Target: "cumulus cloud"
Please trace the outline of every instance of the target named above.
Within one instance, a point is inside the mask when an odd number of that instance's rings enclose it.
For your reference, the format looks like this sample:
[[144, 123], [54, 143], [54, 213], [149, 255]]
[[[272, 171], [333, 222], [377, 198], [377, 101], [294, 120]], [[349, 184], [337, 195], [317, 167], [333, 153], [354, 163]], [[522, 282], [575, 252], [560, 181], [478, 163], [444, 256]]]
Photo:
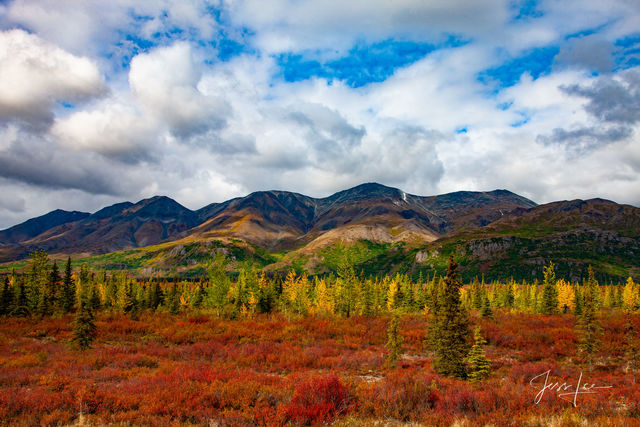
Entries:
[[[106, 99], [91, 110], [79, 111], [56, 122], [52, 133], [61, 144], [75, 149], [97, 152], [108, 157], [130, 163], [162, 157], [165, 149], [164, 145], [169, 137], [177, 143], [192, 143], [202, 146], [208, 145], [207, 141], [221, 140], [217, 132], [226, 126], [225, 118], [230, 112], [229, 105], [216, 96], [203, 94], [197, 87], [202, 75], [188, 43], [177, 43], [171, 46], [157, 49], [133, 58], [129, 74], [130, 91]], [[213, 149], [219, 148], [227, 152], [232, 149], [233, 141], [226, 143], [209, 145]], [[240, 150], [251, 150], [249, 141], [236, 138]]]
[[0, 121], [19, 119], [37, 127], [47, 126], [53, 119], [52, 109], [57, 101], [61, 101], [73, 103], [82, 102], [105, 93], [106, 89], [104, 80], [94, 62], [87, 58], [75, 56], [53, 45], [37, 36], [21, 30], [0, 31]]
[[57, 121], [53, 127], [51, 132], [60, 145], [77, 151], [81, 150], [98, 153], [110, 158], [118, 159], [126, 163], [135, 163], [141, 160], [153, 158], [154, 152], [153, 147], [158, 142], [159, 136], [156, 122], [145, 116], [133, 106], [109, 98], [94, 110], [80, 111], [64, 119]]
[[181, 138], [185, 138], [205, 132], [211, 129], [218, 129], [225, 126], [225, 118], [229, 109], [228, 105], [216, 96], [206, 96], [196, 88], [201, 78], [201, 72], [193, 56], [190, 45], [185, 43], [177, 43], [169, 47], [157, 49], [147, 54], [138, 55], [132, 60], [129, 81], [133, 93], [150, 113], [157, 115], [160, 120], [168, 124], [172, 133]]

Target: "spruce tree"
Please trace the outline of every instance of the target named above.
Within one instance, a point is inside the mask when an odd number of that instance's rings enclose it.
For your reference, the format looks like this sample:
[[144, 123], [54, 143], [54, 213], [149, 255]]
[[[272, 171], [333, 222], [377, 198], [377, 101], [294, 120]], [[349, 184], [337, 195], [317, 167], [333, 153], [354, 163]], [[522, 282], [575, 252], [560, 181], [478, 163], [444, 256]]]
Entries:
[[493, 312], [491, 308], [491, 303], [489, 297], [485, 291], [483, 298], [481, 312], [481, 316], [484, 317], [493, 317]]
[[24, 282], [21, 280], [18, 286], [18, 293], [14, 304], [11, 313], [12, 316], [19, 317], [27, 317], [30, 313], [29, 301], [28, 300], [26, 288]]
[[71, 261], [70, 257], [68, 257], [63, 280], [63, 289], [61, 301], [61, 307], [63, 312], [68, 313], [72, 311], [75, 305], [76, 296], [76, 292], [75, 283], [72, 276]]
[[490, 373], [490, 361], [486, 358], [483, 347], [486, 343], [480, 332], [480, 328], [479, 326], [474, 329], [474, 343], [469, 354], [465, 360], [468, 364], [468, 379], [472, 382], [478, 382], [488, 377]]
[[73, 333], [71, 340], [80, 350], [86, 350], [90, 348], [92, 343], [96, 336], [97, 332], [97, 328], [95, 322], [95, 317], [93, 312], [90, 308], [85, 296], [80, 298], [78, 309], [75, 318]]
[[13, 292], [11, 288], [8, 276], [5, 276], [2, 291], [0, 295], [0, 316], [10, 314], [12, 309], [13, 299]]
[[124, 287], [121, 299], [121, 304], [122, 312], [130, 316], [135, 317], [137, 310], [137, 302], [134, 296], [132, 287], [132, 283], [127, 281], [123, 286]]
[[484, 304], [484, 284], [482, 285], [479, 283], [477, 277], [476, 277], [471, 287], [472, 303], [472, 307], [477, 310], [481, 310]]
[[438, 310], [436, 317], [437, 329], [434, 331], [436, 335], [434, 340], [436, 356], [434, 363], [436, 370], [443, 375], [461, 378], [466, 378], [466, 371], [464, 360], [468, 353], [469, 349], [467, 338], [469, 334], [467, 313], [461, 308], [460, 295], [461, 282], [458, 277], [457, 264], [450, 255], [448, 270], [444, 282], [442, 305]]
[[157, 306], [163, 305], [164, 301], [164, 293], [158, 281], [153, 283], [153, 286], [149, 286], [150, 290], [149, 301], [149, 308], [155, 311], [159, 307]]
[[393, 317], [391, 319], [388, 327], [387, 334], [388, 338], [386, 346], [388, 352], [387, 357], [385, 362], [387, 366], [392, 368], [396, 366], [400, 355], [401, 354], [402, 338], [400, 334], [400, 317], [397, 311], [394, 311]]
[[38, 308], [38, 313], [42, 315], [51, 315], [58, 304], [57, 302], [59, 298], [58, 289], [61, 279], [57, 262], [54, 262], [49, 275], [48, 280], [40, 297]]
[[197, 288], [192, 302], [192, 306], [195, 308], [200, 308], [202, 305], [204, 301], [205, 293], [204, 287], [202, 283], [200, 283]]
[[614, 299], [614, 306], [618, 308], [622, 307], [623, 305], [623, 287], [619, 285], [618, 285], [614, 288], [616, 288]]
[[166, 302], [167, 302], [167, 307], [170, 314], [174, 315], [179, 313], [180, 309], [180, 305], [178, 289], [176, 283], [174, 282]]
[[580, 288], [580, 286], [576, 285], [575, 288], [574, 312], [575, 316], [581, 316], [583, 313], [583, 307], [584, 303], [583, 298], [583, 294]]
[[579, 319], [577, 325], [579, 340], [579, 350], [581, 351], [583, 358], [589, 365], [589, 370], [593, 369], [593, 359], [599, 347], [599, 342], [602, 329], [597, 314], [597, 301], [598, 285], [594, 276], [592, 267], [590, 265], [589, 270], [589, 276], [583, 292], [583, 300], [584, 302], [582, 314]]
[[91, 310], [95, 312], [99, 310], [101, 306], [101, 299], [98, 291], [97, 286], [94, 285], [91, 290], [90, 298], [89, 298], [88, 302]]
[[363, 316], [369, 317], [374, 315], [374, 300], [373, 285], [371, 280], [367, 279], [362, 281], [363, 289]]
[[558, 299], [557, 292], [555, 284], [555, 277], [554, 266], [553, 262], [550, 262], [549, 265], [544, 268], [544, 281], [541, 310], [542, 314], [552, 314], [556, 312], [558, 303]]
[[346, 317], [354, 315], [357, 292], [356, 293], [358, 279], [355, 273], [353, 263], [350, 252], [345, 248], [343, 248], [343, 252], [337, 267], [337, 272], [339, 279], [342, 284], [341, 291], [339, 297], [338, 312]]

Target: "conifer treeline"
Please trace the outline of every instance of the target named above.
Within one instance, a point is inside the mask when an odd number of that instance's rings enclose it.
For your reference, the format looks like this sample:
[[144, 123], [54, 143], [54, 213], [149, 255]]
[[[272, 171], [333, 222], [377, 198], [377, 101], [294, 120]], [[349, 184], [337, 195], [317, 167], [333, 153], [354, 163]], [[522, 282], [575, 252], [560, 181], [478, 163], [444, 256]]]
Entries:
[[[57, 262], [51, 262], [45, 252], [35, 251], [24, 274], [11, 274], [4, 277], [0, 294], [0, 316], [43, 316], [68, 313], [78, 309], [83, 298], [91, 310], [119, 311], [135, 317], [143, 310], [162, 310], [174, 314], [187, 310], [209, 310], [220, 316], [232, 318], [260, 313], [307, 314], [350, 316], [372, 316], [396, 311], [402, 313], [436, 313], [439, 304], [445, 304], [446, 278], [435, 276], [414, 282], [408, 276], [400, 274], [378, 278], [366, 278], [356, 273], [346, 257], [339, 267], [336, 275], [308, 277], [291, 271], [283, 280], [278, 276], [269, 277], [263, 271], [243, 267], [234, 281], [226, 273], [224, 256], [219, 253], [208, 266], [207, 277], [198, 282], [177, 282], [169, 283], [158, 280], [143, 281], [134, 279], [123, 273], [109, 274], [103, 271], [93, 272], [83, 267], [74, 272], [69, 259], [62, 274]], [[545, 270], [545, 280], [543, 284], [485, 282], [478, 280], [460, 287], [460, 302], [466, 311], [476, 310], [484, 316], [491, 316], [496, 309], [508, 309], [530, 313], [571, 313], [582, 316], [587, 296], [594, 309], [607, 308], [635, 311], [640, 309], [639, 286], [630, 278], [623, 284], [600, 286], [592, 275], [583, 283], [571, 283], [555, 278], [552, 263]]]

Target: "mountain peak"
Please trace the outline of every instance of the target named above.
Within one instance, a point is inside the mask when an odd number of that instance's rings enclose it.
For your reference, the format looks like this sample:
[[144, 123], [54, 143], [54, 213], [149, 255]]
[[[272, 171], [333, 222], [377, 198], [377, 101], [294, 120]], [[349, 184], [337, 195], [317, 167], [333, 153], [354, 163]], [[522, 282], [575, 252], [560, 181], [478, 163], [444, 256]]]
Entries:
[[405, 194], [403, 191], [396, 188], [390, 187], [374, 182], [367, 183], [364, 183], [346, 190], [338, 192], [324, 199], [329, 200], [335, 203], [338, 202], [342, 202], [372, 198], [388, 197], [397, 198], [401, 198]]

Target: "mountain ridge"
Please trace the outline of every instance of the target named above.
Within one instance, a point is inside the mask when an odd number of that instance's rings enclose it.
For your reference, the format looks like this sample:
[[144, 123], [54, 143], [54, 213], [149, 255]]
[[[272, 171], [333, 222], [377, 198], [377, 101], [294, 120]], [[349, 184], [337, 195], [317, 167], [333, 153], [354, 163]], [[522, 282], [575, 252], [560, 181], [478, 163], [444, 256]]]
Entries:
[[[506, 190], [496, 190], [489, 192], [457, 192], [434, 196], [416, 196], [399, 189], [376, 183], [364, 183], [322, 198], [315, 198], [298, 193], [279, 190], [258, 191], [219, 203], [213, 203], [196, 210], [190, 210], [167, 196], [154, 196], [134, 203], [127, 201], [107, 206], [93, 213], [80, 213], [55, 220], [54, 211], [9, 228], [0, 232], [0, 261], [10, 261], [24, 257], [37, 248], [53, 252], [86, 253], [105, 253], [117, 250], [134, 248], [187, 237], [202, 238], [227, 237], [238, 238], [269, 249], [290, 249], [309, 242], [328, 231], [348, 225], [364, 223], [375, 227], [403, 227], [413, 230], [415, 236], [431, 241], [456, 227], [453, 209], [469, 214], [479, 207], [496, 206], [481, 223], [495, 217], [500, 209], [510, 210], [535, 206], [534, 202]], [[40, 225], [27, 234], [18, 232], [35, 223]]]
[[[516, 277], [527, 279], [542, 276], [542, 267], [552, 258], [565, 277], [578, 278], [590, 264], [604, 277], [640, 276], [640, 208], [601, 199], [558, 201], [540, 205], [515, 193], [503, 189], [479, 192], [461, 191], [432, 196], [417, 196], [396, 188], [374, 183], [366, 183], [317, 199], [298, 193], [277, 190], [261, 191], [191, 210], [165, 196], [156, 196], [133, 203], [123, 201], [91, 213], [50, 213], [0, 232], [0, 236], [14, 236], [0, 241], [0, 263], [24, 259], [36, 248], [47, 250], [54, 258], [69, 255], [106, 268], [128, 269], [139, 274], [150, 274], [154, 271], [175, 271], [184, 274], [201, 274], [214, 253], [223, 250], [237, 268], [244, 262], [255, 263], [274, 272], [295, 268], [315, 275], [335, 270], [336, 247], [351, 251], [357, 269], [372, 275], [395, 272], [430, 275], [445, 268], [448, 256], [453, 255], [459, 260], [463, 277], [509, 278]], [[47, 216], [57, 219], [50, 228], [44, 229]], [[27, 222], [39, 227], [26, 227]]]

